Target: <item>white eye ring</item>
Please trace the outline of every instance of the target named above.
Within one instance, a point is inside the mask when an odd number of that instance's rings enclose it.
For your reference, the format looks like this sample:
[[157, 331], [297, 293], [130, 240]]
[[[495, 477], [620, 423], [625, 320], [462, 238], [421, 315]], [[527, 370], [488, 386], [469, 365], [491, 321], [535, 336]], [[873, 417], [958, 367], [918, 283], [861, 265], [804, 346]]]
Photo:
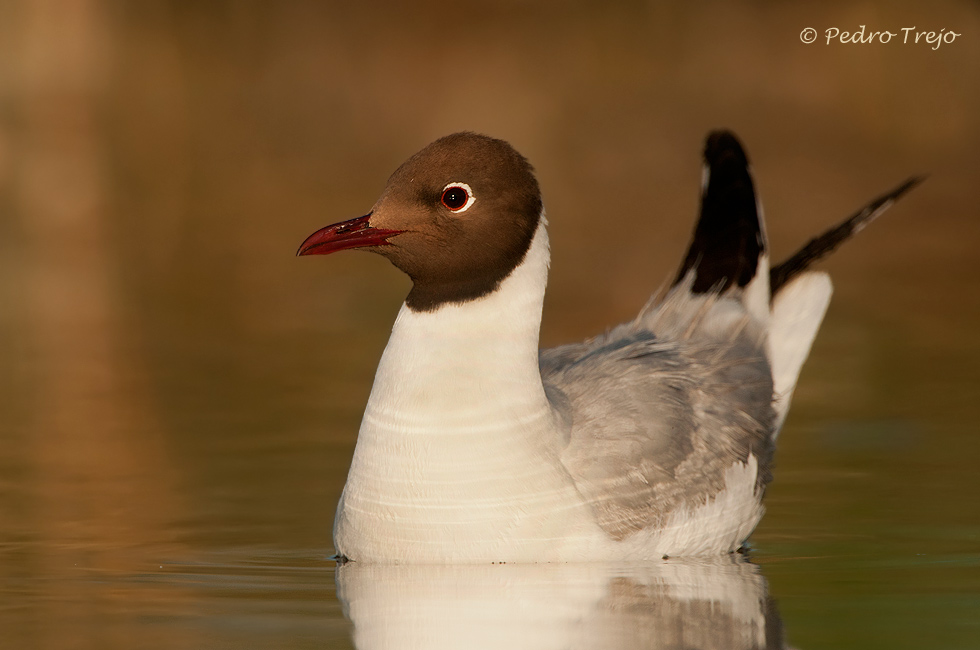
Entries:
[[[468, 184], [460, 182], [453, 182], [446, 185], [442, 191], [440, 201], [447, 209], [454, 213], [460, 213], [469, 209], [475, 201], [475, 198], [472, 190]], [[454, 188], [462, 189], [466, 193], [467, 199], [462, 205], [455, 207], [446, 200], [448, 191]]]

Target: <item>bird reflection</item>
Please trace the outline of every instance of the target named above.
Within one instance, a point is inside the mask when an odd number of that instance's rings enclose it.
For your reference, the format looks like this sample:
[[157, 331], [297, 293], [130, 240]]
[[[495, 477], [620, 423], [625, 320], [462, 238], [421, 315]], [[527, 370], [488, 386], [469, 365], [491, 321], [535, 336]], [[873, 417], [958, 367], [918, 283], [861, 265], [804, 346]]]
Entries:
[[578, 564], [423, 566], [345, 564], [337, 569], [337, 593], [354, 628], [354, 641], [358, 650], [467, 648], [602, 649], [675, 648], [721, 649], [784, 648], [780, 618], [768, 595], [767, 584], [758, 567], [736, 555], [705, 560], [666, 560], [660, 563], [628, 564]]

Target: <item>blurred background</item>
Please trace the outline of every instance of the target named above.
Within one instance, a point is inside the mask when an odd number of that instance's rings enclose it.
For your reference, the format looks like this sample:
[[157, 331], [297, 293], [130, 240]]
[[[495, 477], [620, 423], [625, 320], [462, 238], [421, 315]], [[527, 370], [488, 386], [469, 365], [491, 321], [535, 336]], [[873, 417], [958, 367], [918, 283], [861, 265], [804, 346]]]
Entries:
[[[27, 0], [0, 2], [0, 621], [9, 647], [116, 647], [151, 625], [160, 646], [234, 647], [245, 639], [281, 647], [346, 646], [348, 632], [332, 593], [330, 528], [374, 372], [409, 281], [379, 257], [361, 254], [296, 259], [299, 242], [323, 225], [367, 213], [394, 167], [433, 139], [464, 128], [507, 139], [535, 164], [550, 217], [553, 261], [542, 334], [543, 346], [579, 340], [632, 316], [679, 265], [697, 214], [702, 141], [711, 128], [735, 129], [749, 150], [776, 260], [912, 174], [928, 173], [929, 179], [823, 265], [835, 280], [836, 296], [801, 380], [780, 444], [766, 518], [751, 541], [792, 640], [798, 647], [965, 647], [980, 634], [980, 509], [976, 404], [980, 386], [980, 272], [980, 4], [974, 1], [685, 2], [493, 1], [352, 2]], [[825, 44], [824, 29], [856, 30], [898, 32], [889, 44]], [[904, 27], [961, 34], [940, 46], [901, 42]], [[819, 31], [817, 43], [800, 42], [805, 26]]]

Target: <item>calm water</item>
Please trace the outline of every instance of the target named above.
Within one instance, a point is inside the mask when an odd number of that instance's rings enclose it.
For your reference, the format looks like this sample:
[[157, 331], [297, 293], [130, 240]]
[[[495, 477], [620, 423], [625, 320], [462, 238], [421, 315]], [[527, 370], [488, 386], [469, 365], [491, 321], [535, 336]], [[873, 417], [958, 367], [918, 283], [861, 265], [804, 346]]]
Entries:
[[[648, 7], [639, 3], [337, 3], [88, 2], [0, 4], [0, 628], [1, 648], [511, 648], [636, 647], [980, 648], [980, 449], [975, 406], [980, 390], [980, 218], [980, 10], [975, 3], [841, 2], [792, 7], [766, 2]], [[836, 282], [835, 300], [806, 367], [782, 436], [765, 516], [746, 557], [636, 565], [439, 568], [333, 566], [330, 528], [374, 370], [408, 283], [385, 262], [363, 254], [296, 260], [295, 247], [318, 226], [366, 213], [394, 165], [435, 137], [464, 127], [509, 139], [536, 164], [552, 223], [553, 269], [542, 336], [545, 346], [581, 339], [632, 316], [679, 262], [696, 213], [702, 137], [722, 124], [737, 130], [750, 150], [776, 258], [910, 174], [928, 172], [930, 180], [825, 264]], [[946, 28], [965, 34], [942, 48], [801, 44], [800, 29]]]

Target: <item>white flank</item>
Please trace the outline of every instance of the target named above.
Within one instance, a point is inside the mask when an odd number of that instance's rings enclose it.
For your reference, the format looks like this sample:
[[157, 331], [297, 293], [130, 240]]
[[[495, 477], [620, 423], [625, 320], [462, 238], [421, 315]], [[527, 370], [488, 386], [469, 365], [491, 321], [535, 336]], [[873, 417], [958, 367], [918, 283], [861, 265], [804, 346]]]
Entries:
[[755, 455], [750, 454], [746, 463], [736, 462], [725, 472], [725, 488], [706, 503], [691, 509], [680, 509], [672, 513], [667, 522], [657, 533], [656, 547], [660, 554], [668, 556], [713, 554], [737, 550], [762, 518], [764, 511], [761, 501], [761, 495], [756, 488], [758, 475], [758, 462]]

